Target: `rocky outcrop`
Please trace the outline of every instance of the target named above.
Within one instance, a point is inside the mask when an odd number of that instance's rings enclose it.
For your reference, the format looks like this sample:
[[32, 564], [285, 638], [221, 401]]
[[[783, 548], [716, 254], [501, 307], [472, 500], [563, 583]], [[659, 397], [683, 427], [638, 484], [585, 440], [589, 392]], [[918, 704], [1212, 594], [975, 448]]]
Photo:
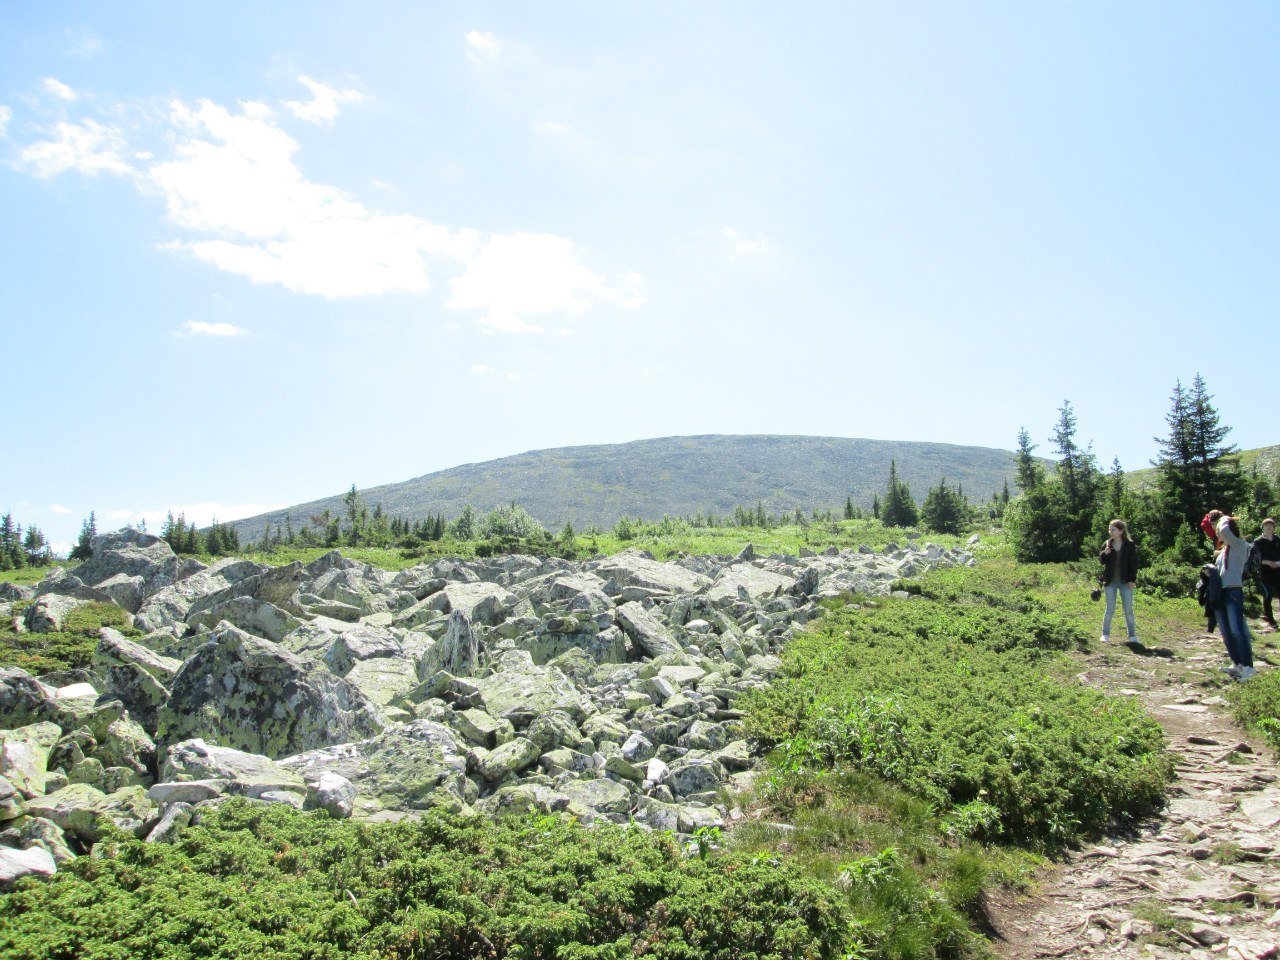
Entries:
[[[473, 561], [441, 560], [392, 575], [330, 553], [311, 563], [274, 569], [237, 559], [206, 566], [172, 557], [164, 543], [135, 532], [99, 538], [92, 561], [37, 586], [34, 595], [55, 618], [65, 602], [113, 602], [134, 614], [134, 631], [103, 630], [90, 668], [43, 680], [0, 666], [0, 850], [41, 850], [56, 864], [88, 850], [110, 824], [157, 843], [172, 840], [205, 804], [233, 796], [329, 811], [335, 817], [395, 817], [435, 805], [500, 814], [512, 810], [568, 811], [586, 821], [605, 819], [685, 832], [724, 823], [723, 790], [746, 785], [759, 758], [741, 723], [740, 698], [778, 674], [780, 647], [820, 611], [819, 600], [847, 591], [881, 597], [902, 577], [936, 566], [971, 562], [967, 553], [917, 545], [802, 556], [685, 557], [665, 564], [638, 550], [581, 563], [512, 556]], [[38, 856], [6, 860], [17, 871], [49, 865]]]

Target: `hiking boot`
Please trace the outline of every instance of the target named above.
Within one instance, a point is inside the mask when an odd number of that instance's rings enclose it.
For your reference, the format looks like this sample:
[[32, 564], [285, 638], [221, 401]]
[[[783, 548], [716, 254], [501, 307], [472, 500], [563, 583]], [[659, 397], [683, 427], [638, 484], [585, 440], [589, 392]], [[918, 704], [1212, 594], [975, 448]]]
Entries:
[[1248, 679], [1256, 674], [1257, 670], [1251, 666], [1243, 666], [1234, 674], [1237, 680], [1243, 681]]
[[1235, 664], [1228, 666], [1222, 666], [1218, 668], [1221, 672], [1225, 673], [1234, 678], [1238, 676], [1239, 666]]

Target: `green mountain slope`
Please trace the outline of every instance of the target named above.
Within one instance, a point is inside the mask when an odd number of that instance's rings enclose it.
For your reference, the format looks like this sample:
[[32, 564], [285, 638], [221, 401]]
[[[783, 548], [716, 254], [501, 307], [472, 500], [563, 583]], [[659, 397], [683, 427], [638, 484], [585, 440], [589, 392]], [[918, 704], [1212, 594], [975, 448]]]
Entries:
[[[1273, 478], [1280, 478], [1280, 444], [1241, 451], [1239, 455], [1241, 467], [1246, 473], [1256, 467], [1261, 474]], [[1134, 489], [1145, 489], [1155, 483], [1157, 469], [1153, 467], [1125, 472], [1126, 479]]]
[[[623, 515], [648, 519], [706, 512], [730, 515], [736, 507], [762, 501], [769, 512], [843, 508], [847, 496], [864, 508], [885, 488], [891, 457], [918, 501], [942, 478], [959, 485], [976, 500], [998, 492], [1014, 475], [1014, 454], [1005, 450], [944, 444], [819, 437], [755, 435], [743, 436], [712, 435], [641, 440], [622, 444], [569, 447], [529, 452], [483, 463], [463, 465], [402, 482], [361, 490], [362, 498], [371, 506], [380, 503], [388, 516], [417, 520], [436, 513], [455, 518], [467, 502], [482, 513], [514, 500], [552, 531], [569, 521], [579, 529], [589, 524], [610, 527]], [[259, 537], [267, 524], [280, 525], [289, 514], [296, 529], [327, 508], [339, 514], [343, 506], [340, 494], [234, 522], [242, 541]]]

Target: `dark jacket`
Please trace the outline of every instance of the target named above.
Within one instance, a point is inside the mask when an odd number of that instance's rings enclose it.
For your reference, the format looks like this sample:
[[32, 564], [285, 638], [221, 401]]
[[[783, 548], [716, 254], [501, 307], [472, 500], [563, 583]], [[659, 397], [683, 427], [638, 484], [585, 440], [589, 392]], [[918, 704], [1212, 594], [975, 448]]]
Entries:
[[1135, 583], [1138, 569], [1138, 561], [1136, 545], [1130, 540], [1123, 541], [1120, 550], [1112, 550], [1110, 546], [1111, 542], [1109, 538], [1099, 556], [1103, 568], [1099, 580], [1104, 584], [1116, 583]]

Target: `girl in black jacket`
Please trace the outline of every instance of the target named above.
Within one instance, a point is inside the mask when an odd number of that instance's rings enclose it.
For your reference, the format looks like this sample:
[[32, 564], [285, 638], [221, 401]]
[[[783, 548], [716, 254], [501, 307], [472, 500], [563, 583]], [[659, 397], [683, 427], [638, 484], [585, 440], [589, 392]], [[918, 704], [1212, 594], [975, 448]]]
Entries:
[[1108, 530], [1109, 536], [1100, 554], [1100, 561], [1103, 568], [1099, 578], [1105, 589], [1106, 603], [1101, 639], [1102, 643], [1109, 643], [1111, 622], [1115, 610], [1117, 593], [1121, 597], [1128, 633], [1127, 644], [1137, 645], [1133, 600], [1138, 564], [1136, 546], [1130, 537], [1124, 520], [1116, 519], [1111, 521]]

